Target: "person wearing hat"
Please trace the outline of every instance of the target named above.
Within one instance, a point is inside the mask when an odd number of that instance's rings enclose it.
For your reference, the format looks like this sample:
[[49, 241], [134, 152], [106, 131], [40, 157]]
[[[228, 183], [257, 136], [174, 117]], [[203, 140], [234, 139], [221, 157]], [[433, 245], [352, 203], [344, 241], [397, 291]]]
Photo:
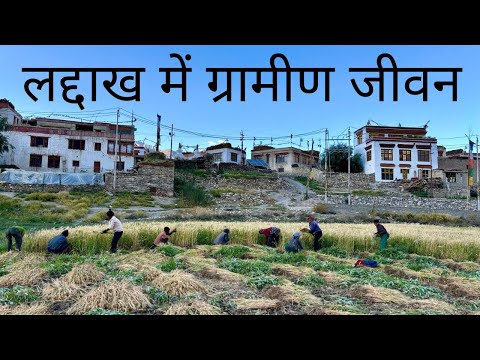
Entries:
[[309, 227], [308, 232], [313, 235], [314, 239], [314, 244], [313, 242], [314, 247], [314, 251], [318, 251], [321, 247], [320, 238], [321, 240], [322, 234], [323, 236], [322, 231], [320, 227], [316, 221], [313, 215], [310, 215], [308, 218]]
[[54, 237], [48, 241], [48, 245], [47, 249], [49, 253], [61, 254], [64, 253], [70, 252], [70, 244], [67, 240], [68, 234], [69, 236], [69, 231], [65, 229], [62, 233]]
[[214, 245], [225, 245], [230, 241], [229, 236], [229, 230], [230, 229], [226, 228], [216, 237], [214, 241]]
[[297, 253], [298, 251], [303, 249], [303, 246], [300, 240], [301, 235], [300, 232], [294, 232], [294, 233], [290, 240], [285, 245], [285, 249], [288, 253], [289, 252]]
[[16, 239], [15, 240], [16, 251], [21, 251], [21, 249], [24, 233], [25, 235], [25, 229], [22, 227], [18, 226], [14, 226], [6, 230], [7, 246], [7, 250], [9, 253], [12, 249], [12, 238]]

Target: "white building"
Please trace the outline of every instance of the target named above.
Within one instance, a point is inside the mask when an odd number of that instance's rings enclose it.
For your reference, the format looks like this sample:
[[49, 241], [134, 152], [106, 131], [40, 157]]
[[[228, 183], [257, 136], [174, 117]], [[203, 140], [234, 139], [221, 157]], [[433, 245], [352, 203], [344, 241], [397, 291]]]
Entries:
[[319, 152], [315, 150], [311, 151], [303, 150], [293, 147], [279, 148], [275, 148], [271, 146], [261, 145], [257, 145], [251, 152], [251, 158], [257, 160], [262, 160], [266, 162], [270, 169], [280, 172], [292, 173], [297, 169], [309, 169], [311, 165], [319, 164]]
[[230, 143], [223, 143], [217, 145], [211, 146], [206, 148], [206, 153], [213, 155], [213, 162], [218, 163], [233, 163], [245, 165], [246, 161], [246, 151], [239, 148], [233, 148]]
[[364, 173], [369, 174], [375, 173], [375, 181], [392, 181], [396, 179], [406, 179], [430, 177], [433, 169], [438, 169], [438, 162], [437, 139], [425, 136], [427, 132], [426, 126], [421, 128], [411, 127], [401, 127], [373, 126], [367, 125], [355, 131], [354, 149], [354, 153], [361, 155], [364, 168]]
[[[22, 170], [45, 172], [73, 172], [96, 173], [113, 170], [115, 158], [115, 145], [116, 125], [107, 123], [90, 123], [64, 120], [40, 118], [25, 120], [16, 112], [11, 104], [0, 103], [1, 116], [6, 116], [10, 125], [9, 131], [4, 132], [10, 144], [14, 147], [11, 151], [0, 154], [0, 164], [7, 165], [15, 165]], [[134, 126], [119, 125], [119, 129], [117, 153], [117, 170], [126, 170], [134, 167]]]

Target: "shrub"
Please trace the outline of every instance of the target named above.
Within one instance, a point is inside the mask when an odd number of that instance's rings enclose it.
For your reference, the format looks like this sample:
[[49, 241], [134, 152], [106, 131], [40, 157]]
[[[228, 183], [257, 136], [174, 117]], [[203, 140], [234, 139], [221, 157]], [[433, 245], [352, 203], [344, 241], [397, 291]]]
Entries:
[[280, 284], [280, 280], [277, 276], [259, 274], [250, 278], [247, 282], [247, 285], [259, 290], [263, 289], [265, 286], [270, 285], [276, 285]]

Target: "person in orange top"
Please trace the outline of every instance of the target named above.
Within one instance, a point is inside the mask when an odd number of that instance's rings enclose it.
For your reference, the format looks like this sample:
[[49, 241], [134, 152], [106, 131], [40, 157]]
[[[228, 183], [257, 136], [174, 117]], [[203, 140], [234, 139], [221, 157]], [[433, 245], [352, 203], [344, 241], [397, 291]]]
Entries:
[[153, 249], [161, 244], [167, 244], [169, 239], [168, 236], [169, 236], [176, 232], [176, 229], [173, 229], [170, 233], [170, 229], [169, 227], [165, 227], [163, 232], [162, 232], [158, 235], [154, 241], [154, 244], [149, 248], [152, 249]]

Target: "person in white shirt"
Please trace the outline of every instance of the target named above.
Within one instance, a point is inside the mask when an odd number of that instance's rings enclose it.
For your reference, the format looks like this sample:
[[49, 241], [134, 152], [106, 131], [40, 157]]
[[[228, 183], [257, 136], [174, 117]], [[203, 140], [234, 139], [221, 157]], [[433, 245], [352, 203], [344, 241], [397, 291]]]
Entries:
[[103, 233], [107, 233], [111, 229], [114, 233], [111, 244], [110, 253], [113, 254], [117, 252], [117, 245], [120, 238], [122, 237], [123, 233], [123, 226], [119, 219], [114, 216], [114, 212], [110, 209], [106, 214], [109, 221], [109, 227], [103, 231], [101, 232]]

